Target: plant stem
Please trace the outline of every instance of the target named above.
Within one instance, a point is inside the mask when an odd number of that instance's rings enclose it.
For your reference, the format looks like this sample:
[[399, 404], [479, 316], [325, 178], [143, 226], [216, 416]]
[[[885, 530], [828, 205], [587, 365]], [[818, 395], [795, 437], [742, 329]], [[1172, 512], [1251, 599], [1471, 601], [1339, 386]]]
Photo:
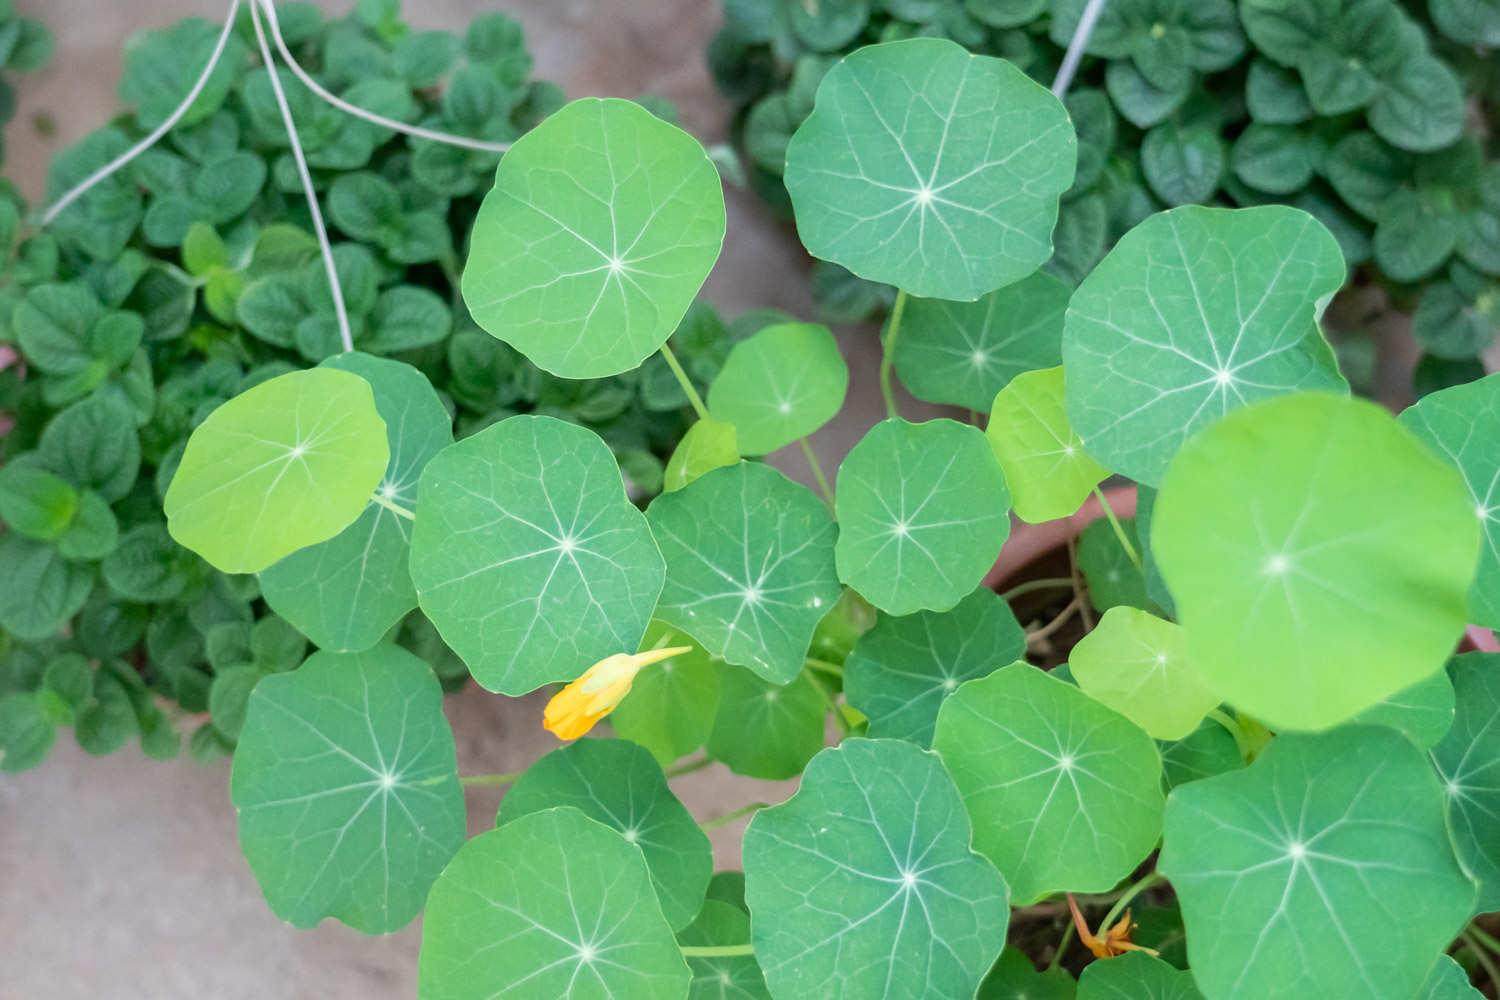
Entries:
[[831, 713], [843, 736], [849, 736], [851, 728], [848, 722], [844, 717], [835, 698], [831, 692], [817, 677], [814, 673], [806, 673], [807, 680], [818, 690], [828, 709]]
[[1022, 583], [1002, 593], [1001, 598], [1007, 602], [1031, 592], [1047, 589], [1065, 589], [1073, 586], [1073, 578], [1043, 578]]
[[671, 778], [691, 773], [702, 769], [712, 764], [712, 759], [705, 755], [671, 766], [665, 770], [666, 777]]
[[818, 459], [807, 438], [799, 438], [799, 444], [820, 491], [824, 499], [830, 508], [834, 507], [835, 501], [833, 491]]
[[808, 668], [838, 677], [843, 677], [844, 673], [843, 667], [818, 658], [808, 657], [804, 662]]
[[1166, 880], [1160, 875], [1154, 871], [1144, 876], [1128, 887], [1115, 902], [1099, 925], [1102, 929], [1110, 927], [1120, 915], [1139, 894]]
[[1068, 920], [1065, 925], [1061, 938], [1047, 967], [1049, 971], [1058, 967], [1062, 957], [1067, 950], [1075, 931], [1075, 926], [1072, 920]]
[[415, 520], [415, 515], [413, 511], [395, 502], [378, 491], [371, 495], [371, 500], [377, 504], [408, 520]]
[[1067, 548], [1069, 559], [1069, 571], [1073, 586], [1075, 599], [1080, 602], [1084, 623], [1086, 631], [1091, 631], [1093, 627], [1092, 617], [1089, 609], [1089, 601], [1077, 557], [1077, 536], [1070, 533], [1067, 537]]
[[514, 772], [481, 774], [464, 776], [460, 778], [460, 784], [467, 787], [480, 786], [501, 786], [510, 784], [517, 780], [524, 772], [518, 771]]
[[892, 383], [892, 373], [894, 352], [908, 296], [904, 290], [898, 290], [888, 323], [885, 337], [883, 343], [882, 357], [879, 369], [879, 377], [881, 390], [885, 403], [888, 418], [895, 419], [898, 415]]
[[1069, 603], [1054, 619], [1035, 631], [1027, 634], [1028, 643], [1040, 641], [1049, 637], [1064, 625], [1082, 606], [1082, 601], [1076, 595]]
[[753, 802], [726, 814], [699, 823], [700, 828], [705, 832], [709, 832], [727, 825], [744, 816], [751, 814], [771, 804], [763, 802]]
[[685, 958], [698, 957], [726, 957], [749, 956], [754, 954], [753, 947], [749, 942], [741, 945], [703, 946], [680, 946], [680, 952]]
[[1137, 570], [1144, 572], [1142, 560], [1135, 547], [1130, 541], [1106, 496], [1096, 485], [1092, 491], [1098, 499], [1102, 509], [1123, 549]]
[[[1483, 945], [1496, 956], [1500, 956], [1500, 941], [1479, 927], [1477, 923], [1471, 923], [1465, 932], [1473, 937], [1475, 941]], [[1499, 980], [1496, 985], [1500, 985]]]
[[1473, 953], [1476, 960], [1483, 969], [1492, 984], [1500, 986], [1500, 968], [1475, 936], [1472, 926], [1459, 934], [1461, 938]]
[[702, 399], [675, 355], [668, 343], [663, 343], [660, 349], [661, 353], [683, 390], [699, 419], [709, 420], [709, 414]]

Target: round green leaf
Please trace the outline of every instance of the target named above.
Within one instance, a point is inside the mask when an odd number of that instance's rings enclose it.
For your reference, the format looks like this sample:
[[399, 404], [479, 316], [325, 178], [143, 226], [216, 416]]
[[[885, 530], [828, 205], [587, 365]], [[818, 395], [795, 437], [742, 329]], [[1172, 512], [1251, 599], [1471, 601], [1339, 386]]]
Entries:
[[1460, 472], [1471, 499], [1471, 508], [1483, 531], [1478, 569], [1469, 592], [1469, 619], [1481, 625], [1500, 628], [1500, 375], [1492, 375], [1468, 384], [1456, 386], [1426, 395], [1400, 415], [1401, 423]]
[[777, 685], [744, 668], [728, 667], [721, 669], [721, 695], [707, 744], [707, 754], [737, 774], [772, 780], [795, 778], [824, 746], [828, 704], [824, 693], [806, 670], [785, 685]]
[[1010, 498], [1001, 469], [981, 431], [945, 418], [916, 424], [895, 418], [877, 423], [851, 451], [838, 470], [836, 502], [839, 531], [836, 550], [839, 578], [887, 614], [904, 615], [920, 610], [947, 611], [972, 591], [992, 566], [1009, 531]]
[[1351, 726], [1320, 735], [1281, 735], [1246, 769], [1181, 786], [1169, 798], [1159, 870], [1170, 879], [1182, 909], [1194, 979], [1214, 998], [1411, 996], [1418, 992], [1436, 957], [1470, 917], [1475, 888], [1459, 867], [1447, 834], [1437, 780], [1420, 751], [1399, 734], [1379, 727]]
[[1179, 741], [1160, 743], [1163, 766], [1163, 780], [1168, 791], [1180, 785], [1240, 768], [1245, 764], [1236, 739], [1223, 724], [1215, 720], [1205, 720], [1195, 731]]
[[296, 671], [264, 677], [252, 692], [234, 759], [230, 793], [239, 815], [240, 843], [273, 911], [296, 926], [313, 927], [329, 915], [365, 933], [385, 933], [406, 925], [421, 909], [434, 880], [464, 840], [466, 821], [452, 735], [442, 711], [442, 690], [427, 664], [398, 647], [385, 645], [358, 654], [315, 653]]
[[1450, 956], [1442, 955], [1438, 959], [1421, 991], [1417, 995], [1416, 1000], [1484, 1000], [1483, 995], [1470, 984], [1468, 973]]
[[1316, 323], [1325, 303], [1344, 283], [1345, 267], [1336, 239], [1309, 214], [1280, 205], [1231, 210], [1191, 206], [1155, 215], [1128, 232], [1075, 292], [1067, 312], [1063, 344], [1069, 417], [1089, 452], [1109, 468], [1148, 485], [1158, 485], [1172, 455], [1194, 431], [1230, 410], [1255, 400], [1299, 389], [1342, 389], [1345, 385]]
[[720, 253], [725, 230], [725, 210], [719, 174], [697, 140], [638, 105], [621, 99], [589, 99], [571, 102], [514, 143], [501, 161], [494, 184], [476, 218], [462, 284], [463, 297], [477, 324], [549, 372], [569, 379], [604, 377], [635, 368], [667, 340], [687, 310]]
[[259, 384], [215, 409], [193, 432], [163, 501], [172, 537], [225, 573], [258, 572], [300, 548], [330, 539], [358, 518], [384, 474], [389, 458], [385, 425], [376, 407], [369, 383], [356, 375], [332, 368], [290, 372]]
[[552, 681], [571, 680], [604, 656], [636, 650], [662, 589], [663, 563], [643, 516], [627, 499], [619, 469], [607, 446], [591, 431], [549, 416], [514, 416], [443, 450], [426, 465], [418, 490], [422, 513], [413, 527], [410, 569], [422, 608], [483, 688], [517, 696]]
[[935, 756], [901, 741], [854, 739], [822, 752], [809, 764], [798, 792], [781, 805], [759, 812], [746, 830], [743, 853], [755, 951], [770, 989], [779, 1000], [821, 1000], [832, 995], [891, 1000], [898, 997], [970, 999], [1002, 946], [1009, 914], [1005, 881], [992, 865], [969, 849], [970, 825], [959, 796]]
[[[687, 1000], [770, 1000], [760, 968], [753, 955], [691, 957], [687, 961], [694, 977]], [[744, 909], [728, 902], [709, 898], [692, 924], [679, 933], [678, 940], [681, 945], [702, 947], [743, 945], [750, 940], [750, 919]]]
[[894, 348], [894, 364], [901, 381], [915, 397], [930, 402], [960, 406], [977, 411], [987, 410], [1000, 390], [1024, 372], [1059, 364], [1061, 357], [1062, 318], [1070, 295], [1069, 287], [1053, 275], [1039, 271], [1029, 277], [992, 292], [971, 303], [918, 298], [909, 300]]
[[1157, 740], [1180, 740], [1191, 733], [1220, 700], [1202, 684], [1188, 657], [1185, 631], [1180, 626], [1133, 607], [1117, 606], [1106, 611], [1095, 629], [1078, 641], [1069, 658], [1070, 669], [1081, 690], [1101, 703], [1121, 713]]
[[1402, 733], [1420, 748], [1430, 749], [1442, 740], [1452, 726], [1456, 709], [1454, 688], [1446, 672], [1440, 671], [1427, 678], [1386, 698], [1357, 715], [1353, 721], [1363, 724], [1388, 726]]
[[[260, 573], [261, 592], [269, 605], [321, 648], [353, 652], [373, 646], [418, 603], [408, 568], [412, 521], [372, 501], [354, 523], [332, 539], [296, 552]], [[429, 459], [453, 440], [450, 416], [425, 376], [405, 363], [350, 352], [325, 361], [322, 367], [352, 372], [368, 382], [387, 432], [390, 461], [377, 490], [381, 497], [410, 511], [416, 508], [418, 478]]]
[[980, 587], [946, 612], [921, 611], [901, 618], [880, 614], [874, 627], [859, 639], [844, 665], [844, 690], [849, 704], [869, 717], [869, 736], [906, 739], [929, 747], [941, 703], [964, 682], [1022, 658], [1026, 645], [1025, 634], [1008, 605], [992, 591]]
[[580, 740], [549, 753], [531, 765], [503, 797], [496, 821], [501, 826], [524, 816], [561, 805], [576, 808], [591, 819], [617, 830], [626, 841], [641, 848], [666, 920], [676, 929], [688, 925], [699, 912], [713, 868], [710, 842], [691, 815], [671, 791], [662, 769], [644, 748], [627, 740]]
[[1179, 970], [1161, 959], [1137, 951], [1129, 952], [1106, 961], [1093, 961], [1083, 970], [1078, 983], [1077, 1000], [1204, 1000], [1188, 971]]
[[840, 596], [833, 555], [836, 528], [825, 505], [806, 489], [766, 465], [743, 462], [708, 473], [680, 491], [660, 495], [649, 507], [646, 515], [666, 563], [666, 581], [655, 617], [688, 633], [710, 654], [732, 664], [746, 666], [773, 683], [785, 684], [800, 674], [814, 629]]
[[695, 422], [684, 435], [668, 461], [664, 475], [664, 491], [669, 492], [681, 489], [711, 470], [736, 464], [740, 458], [737, 430], [734, 425], [709, 418]]
[[1075, 1000], [1077, 984], [1068, 972], [1060, 968], [1049, 968], [1039, 973], [1026, 953], [1007, 945], [980, 988], [975, 1000]]
[[691, 975], [662, 912], [640, 850], [611, 829], [568, 807], [529, 814], [465, 843], [433, 887], [424, 919], [418, 994], [420, 1000], [493, 1000], [500, 997], [612, 998], [616, 1000], [659, 1000], [687, 996]]
[[1082, 441], [1069, 423], [1064, 403], [1064, 369], [1060, 366], [1021, 373], [995, 395], [985, 433], [999, 463], [1012, 496], [1016, 514], [1024, 521], [1040, 523], [1072, 515], [1110, 472], [1086, 454]]
[[1017, 905], [1026, 905], [1056, 891], [1101, 892], [1114, 887], [1154, 848], [1162, 826], [1161, 760], [1154, 742], [1132, 723], [1070, 685], [1022, 662], [961, 685], [939, 711], [934, 743], [975, 821], [974, 846], [1006, 874]]
[[641, 645], [642, 651], [670, 646], [691, 646], [690, 651], [646, 667], [637, 674], [626, 697], [609, 716], [609, 722], [617, 735], [645, 747], [664, 766], [703, 745], [710, 733], [720, 698], [720, 674], [724, 666], [695, 645], [692, 638], [679, 630], [658, 622], [652, 622]]
[[1458, 477], [1382, 409], [1368, 402], [1326, 394], [1300, 394], [1258, 403], [1235, 412], [1191, 439], [1171, 465], [1155, 503], [1152, 546], [1188, 637], [1188, 654], [1205, 684], [1224, 699], [1275, 729], [1322, 729], [1337, 724], [1440, 669], [1462, 632], [1467, 616], [1467, 594], [1479, 553], [1479, 527], [1471, 500]]
[[787, 322], [766, 327], [748, 339], [734, 345], [709, 392], [708, 406], [715, 419], [734, 426], [741, 455], [756, 456], [773, 452], [817, 430], [840, 411], [850, 375], [833, 336], [824, 325]]
[[788, 145], [785, 176], [803, 243], [814, 256], [840, 264], [860, 277], [899, 287], [917, 296], [968, 301], [1029, 275], [1050, 257], [1060, 195], [1072, 185], [1077, 141], [1063, 104], [1010, 63], [987, 56], [975, 56], [944, 38], [916, 38], [859, 48], [830, 69], [819, 86], [814, 109]]
[[1457, 707], [1452, 726], [1430, 754], [1443, 786], [1449, 823], [1460, 859], [1480, 887], [1478, 909], [1482, 912], [1500, 910], [1500, 724], [1500, 654], [1467, 654], [1454, 659], [1448, 669]]

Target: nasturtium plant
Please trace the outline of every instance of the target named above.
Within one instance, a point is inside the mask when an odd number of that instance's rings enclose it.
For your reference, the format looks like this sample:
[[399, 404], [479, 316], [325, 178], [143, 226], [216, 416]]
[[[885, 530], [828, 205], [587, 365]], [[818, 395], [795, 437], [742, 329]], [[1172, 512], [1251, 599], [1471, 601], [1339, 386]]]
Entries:
[[697, 140], [630, 101], [585, 99], [567, 105], [517, 142], [505, 157], [477, 218], [463, 281], [464, 299], [477, 323], [549, 372], [567, 378], [598, 378], [634, 368], [664, 344], [686, 311], [716, 260], [725, 232], [725, 207], [718, 173]]
[[1114, 960], [1091, 962], [1078, 980], [1077, 1000], [1204, 1000], [1189, 972], [1176, 968], [1167, 962], [1139, 951], [1119, 955]]
[[1181, 740], [1189, 735], [1220, 701], [1199, 678], [1188, 656], [1186, 636], [1182, 627], [1134, 607], [1116, 605], [1105, 612], [1094, 629], [1074, 646], [1068, 665], [1078, 686], [1094, 699], [1124, 715], [1158, 740]]
[[821, 325], [796, 323], [771, 325], [733, 347], [708, 394], [708, 407], [716, 421], [733, 426], [739, 451], [748, 457], [768, 454], [809, 435], [835, 416], [842, 407], [848, 382], [848, 370], [831, 332]]
[[1388, 726], [1402, 733], [1420, 748], [1429, 750], [1444, 739], [1452, 727], [1456, 713], [1456, 698], [1453, 685], [1446, 672], [1440, 671], [1409, 687], [1395, 693], [1355, 716], [1354, 723]]
[[[644, 668], [634, 679], [629, 694], [609, 717], [614, 733], [647, 749], [664, 766], [703, 746], [710, 734], [721, 697], [721, 664], [699, 648], [691, 646], [690, 650]], [[642, 643], [642, 650], [686, 647], [694, 641], [684, 632], [659, 623], [651, 624]]]
[[1065, 371], [1059, 367], [1034, 368], [1016, 376], [994, 396], [985, 433], [1003, 471], [1018, 518], [1033, 524], [1072, 515], [1110, 472], [1088, 455], [1082, 441], [1069, 422], [1065, 407]]
[[1483, 913], [1500, 909], [1500, 787], [1494, 779], [1500, 766], [1500, 731], [1495, 724], [1500, 705], [1500, 661], [1495, 654], [1470, 653], [1455, 658], [1447, 668], [1454, 692], [1456, 709], [1450, 729], [1429, 751], [1443, 790], [1449, 824], [1460, 861], [1479, 887], [1478, 909]]
[[1467, 595], [1479, 556], [1479, 523], [1461, 480], [1406, 429], [1374, 404], [1325, 393], [1302, 393], [1257, 403], [1236, 411], [1188, 441], [1169, 468], [1155, 505], [1152, 545], [1187, 635], [1187, 654], [1208, 689], [1274, 728], [1321, 729], [1333, 726], [1439, 670], [1462, 632], [1468, 613]]
[[706, 744], [707, 754], [736, 773], [761, 779], [786, 779], [796, 777], [824, 745], [827, 716], [827, 694], [807, 669], [785, 684], [776, 684], [745, 668], [731, 667], [720, 673], [721, 693]]

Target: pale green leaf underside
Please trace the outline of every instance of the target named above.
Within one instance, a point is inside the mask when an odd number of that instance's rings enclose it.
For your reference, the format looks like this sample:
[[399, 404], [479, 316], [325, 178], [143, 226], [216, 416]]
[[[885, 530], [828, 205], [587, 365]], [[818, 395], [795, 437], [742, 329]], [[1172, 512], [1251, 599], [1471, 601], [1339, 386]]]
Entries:
[[[354, 652], [373, 646], [418, 603], [408, 569], [411, 521], [372, 501], [357, 520], [334, 538], [291, 554], [260, 574], [262, 594], [272, 609], [299, 629], [320, 648]], [[426, 377], [408, 364], [358, 353], [330, 357], [322, 366], [351, 372], [365, 379], [374, 391], [375, 405], [386, 426], [390, 456], [385, 475], [376, 489], [384, 497], [411, 511], [416, 507], [417, 482], [428, 460], [453, 440], [450, 416]]]
[[668, 923], [675, 928], [685, 927], [699, 913], [712, 871], [711, 848], [707, 837], [668, 786], [663, 770], [643, 747], [625, 740], [586, 739], [561, 747], [533, 763], [503, 797], [497, 818], [497, 826], [548, 808], [570, 806], [613, 829], [641, 849]]
[[627, 500], [621, 473], [608, 447], [592, 431], [548, 416], [513, 416], [442, 451], [428, 465], [420, 481], [421, 514], [412, 533], [411, 573], [423, 610], [485, 689], [511, 695], [523, 694], [548, 682], [573, 679], [606, 655], [636, 651], [661, 590], [664, 573], [661, 556], [641, 513]]
[[1096, 486], [1110, 473], [1085, 452], [1081, 439], [1069, 424], [1064, 404], [1064, 368], [1054, 367], [1021, 373], [995, 395], [985, 434], [1001, 465], [1018, 516], [1033, 524], [1073, 515]]
[[571, 102], [514, 143], [500, 162], [495, 183], [476, 217], [462, 292], [476, 323], [552, 374], [575, 379], [604, 377], [635, 368], [669, 338], [718, 258], [725, 231], [725, 208], [719, 174], [696, 139], [630, 101], [590, 98]]
[[766, 327], [748, 339], [735, 344], [709, 392], [708, 406], [715, 419], [734, 425], [740, 452], [747, 456], [765, 455], [812, 433], [837, 414], [844, 400], [849, 374], [832, 333], [823, 325], [787, 322]]
[[839, 526], [837, 553], [839, 577], [871, 603], [890, 614], [905, 615], [920, 610], [948, 610], [974, 589], [994, 562], [1009, 531], [1010, 497], [999, 464], [981, 431], [945, 418], [917, 424], [890, 418], [872, 427], [846, 458], [838, 470], [836, 504]]
[[1439, 670], [1461, 635], [1467, 613], [1466, 594], [1479, 555], [1479, 527], [1461, 480], [1381, 408], [1367, 402], [1319, 392], [1271, 399], [1237, 411], [1192, 439], [1174, 461], [1155, 503], [1151, 538], [1153, 551], [1188, 636], [1188, 652], [1203, 681], [1216, 694], [1275, 729], [1322, 729], [1339, 723]]
[[442, 711], [442, 688], [426, 664], [398, 647], [386, 645], [355, 654], [315, 653], [297, 671], [267, 676], [253, 690], [234, 758], [230, 795], [238, 812], [240, 844], [273, 912], [298, 927], [313, 927], [329, 915], [367, 934], [387, 933], [405, 925], [421, 910], [429, 888], [465, 839], [465, 806], [458, 778], [453, 737]]
[[691, 975], [658, 903], [642, 854], [615, 831], [572, 808], [563, 807], [529, 814], [467, 842], [433, 887], [424, 918], [418, 994], [420, 1000], [493, 1000], [500, 997], [532, 997], [565, 1000], [659, 1000], [687, 995]]
[[333, 538], [360, 515], [385, 472], [389, 457], [386, 433], [369, 384], [353, 373], [323, 368], [288, 373], [259, 384], [218, 407], [194, 430], [163, 502], [172, 537], [226, 573], [259, 572], [297, 549]]
[[974, 845], [1006, 875], [1017, 905], [1026, 905], [1056, 891], [1104, 892], [1126, 877], [1155, 846], [1162, 820], [1161, 762], [1155, 743], [1135, 725], [1077, 689], [1023, 662], [962, 685], [940, 710], [933, 744], [962, 794], [975, 826]]
[[1040, 271], [971, 302], [913, 298], [907, 304], [894, 352], [894, 365], [902, 382], [915, 397], [930, 402], [959, 406], [982, 412], [989, 408], [997, 393], [1021, 373], [1060, 364], [1063, 317], [1072, 290], [1062, 281], [1045, 271]]
[[748, 667], [774, 683], [787, 684], [800, 673], [813, 631], [841, 594], [832, 558], [836, 528], [825, 507], [812, 493], [766, 465], [744, 462], [709, 472], [685, 488], [656, 498], [646, 514], [666, 562], [667, 575], [656, 617], [685, 631], [713, 655], [729, 663]]
[[1500, 629], [1500, 375], [1491, 375], [1477, 381], [1428, 394], [1401, 414], [1400, 421], [1459, 471], [1472, 498], [1474, 514], [1482, 525], [1484, 540], [1478, 569], [1470, 591], [1471, 622]]
[[681, 489], [713, 469], [734, 465], [740, 460], [740, 454], [736, 428], [731, 424], [709, 418], [696, 421], [682, 437], [667, 464], [664, 475], [664, 491], [669, 492]]
[[1188, 971], [1180, 970], [1164, 961], [1141, 952], [1129, 952], [1106, 961], [1093, 961], [1084, 970], [1079, 979], [1077, 995], [1078, 1000], [1204, 1000]]
[[1208, 995], [1218, 998], [1321, 997], [1333, 1000], [1417, 994], [1435, 959], [1471, 915], [1475, 889], [1455, 860], [1444, 821], [1439, 783], [1421, 753], [1401, 735], [1381, 727], [1353, 726], [1323, 734], [1278, 736], [1250, 768], [1178, 787], [1169, 800], [1159, 869], [1171, 880], [1182, 908], [1193, 975]]
[[818, 88], [813, 113], [795, 133], [787, 148], [785, 178], [803, 243], [814, 256], [840, 264], [862, 278], [897, 286], [917, 296], [968, 301], [1033, 273], [1051, 254], [1059, 197], [1073, 181], [1076, 139], [1063, 104], [1014, 66], [997, 58], [973, 55], [944, 39], [920, 38], [863, 47], [831, 68]]
[[1076, 644], [1069, 658], [1070, 670], [1082, 691], [1136, 723], [1156, 740], [1178, 740], [1187, 737], [1220, 700], [1201, 683], [1188, 657], [1186, 635], [1180, 626], [1133, 607], [1117, 606], [1106, 611], [1095, 628]]
[[1445, 737], [1431, 750], [1431, 758], [1443, 786], [1450, 825], [1460, 859], [1480, 887], [1479, 911], [1500, 911], [1500, 654], [1468, 654], [1455, 658], [1447, 671], [1453, 684], [1457, 709], [1452, 725]]
[[1009, 913], [1005, 879], [969, 846], [970, 825], [960, 798], [936, 756], [901, 741], [853, 739], [819, 754], [808, 766], [798, 793], [783, 804], [756, 814], [745, 835], [746, 899], [752, 915], [755, 950], [770, 989], [779, 1000], [892, 1000], [908, 997], [970, 999], [1002, 946]]
[[1300, 389], [1347, 389], [1316, 323], [1324, 304], [1345, 281], [1345, 265], [1337, 241], [1314, 217], [1283, 205], [1228, 210], [1191, 206], [1153, 215], [1127, 233], [1075, 292], [1067, 310], [1063, 343], [1069, 417], [1089, 452], [1109, 468], [1151, 486], [1158, 485], [1174, 452], [1197, 430], [1241, 405]]
[[981, 676], [1021, 658], [1026, 646], [1025, 634], [1008, 605], [989, 589], [980, 587], [947, 612], [924, 611], [901, 617], [880, 615], [874, 627], [860, 638], [844, 664], [844, 690], [849, 704], [869, 717], [869, 736], [910, 740], [924, 747], [930, 745], [938, 711], [944, 699], [966, 680]]

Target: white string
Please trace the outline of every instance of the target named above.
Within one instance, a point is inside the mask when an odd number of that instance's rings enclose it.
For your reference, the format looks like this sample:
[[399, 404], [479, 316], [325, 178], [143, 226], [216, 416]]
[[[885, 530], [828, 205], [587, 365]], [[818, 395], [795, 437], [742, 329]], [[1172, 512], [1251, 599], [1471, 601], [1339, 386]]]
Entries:
[[41, 216], [41, 225], [48, 225], [63, 211], [81, 196], [126, 165], [157, 142], [183, 117], [202, 91], [222, 56], [233, 28], [241, 0], [231, 0], [227, 17], [210, 57], [187, 96], [171, 114], [145, 137], [129, 149], [96, 171], [65, 194]]
[[1089, 0], [1078, 25], [1071, 39], [1051, 89], [1054, 95], [1061, 98], [1069, 89], [1095, 26], [1102, 13], [1106, 0]]
[[265, 66], [288, 136], [295, 163], [308, 203], [330, 288], [341, 341], [345, 352], [353, 351], [352, 334], [329, 240], [309, 170], [300, 143], [290, 108], [279, 78], [272, 53], [263, 29], [259, 12], [263, 4], [251, 0], [250, 9], [252, 21]]
[[265, 13], [271, 36], [284, 63], [305, 86], [325, 102], [346, 113], [386, 128], [419, 138], [484, 152], [503, 153], [511, 147], [510, 142], [491, 142], [459, 136], [412, 125], [371, 112], [348, 102], [322, 87], [293, 57], [280, 32], [272, 0], [252, 0], [253, 4], [258, 3]]

